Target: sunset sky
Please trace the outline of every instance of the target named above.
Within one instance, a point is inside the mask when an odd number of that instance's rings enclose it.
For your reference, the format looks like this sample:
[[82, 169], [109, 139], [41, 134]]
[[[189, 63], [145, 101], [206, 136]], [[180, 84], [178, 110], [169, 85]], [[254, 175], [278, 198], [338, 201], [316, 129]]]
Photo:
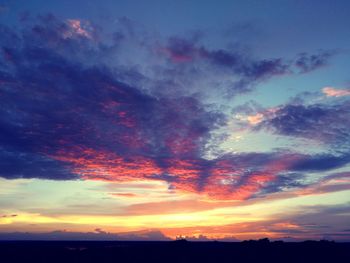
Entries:
[[265, 238], [293, 241], [311, 239], [350, 241], [350, 2], [338, 0], [201, 1], [185, 0], [144, 1], [40, 0], [5, 0], [0, 3], [0, 239], [84, 239], [167, 240], [181, 236], [193, 240], [239, 240]]

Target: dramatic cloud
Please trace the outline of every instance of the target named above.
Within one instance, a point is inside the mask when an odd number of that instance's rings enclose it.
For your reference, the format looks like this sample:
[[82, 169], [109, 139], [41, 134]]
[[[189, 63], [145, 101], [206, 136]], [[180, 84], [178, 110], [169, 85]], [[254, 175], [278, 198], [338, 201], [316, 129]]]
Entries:
[[[103, 62], [109, 46], [99, 40], [100, 31], [86, 21], [74, 20], [61, 21], [52, 16], [39, 17], [39, 23], [28, 22], [20, 33], [3, 26], [0, 31], [2, 54], [0, 62], [0, 144], [0, 175], [6, 179], [23, 178], [43, 178], [57, 180], [80, 179], [114, 181], [158, 180], [167, 182], [172, 190], [201, 194], [217, 199], [245, 200], [268, 192], [281, 191], [287, 187], [298, 186], [298, 182], [284, 176], [286, 172], [322, 171], [343, 166], [349, 162], [349, 155], [320, 155], [312, 156], [295, 153], [274, 152], [270, 153], [233, 153], [208, 159], [204, 158], [214, 132], [226, 125], [227, 116], [214, 105], [207, 105], [200, 101], [200, 96], [179, 95], [175, 96], [156, 95], [149, 91], [121, 80], [143, 75], [132, 74]], [[349, 119], [348, 103], [335, 107], [288, 105], [271, 112], [272, 118], [264, 119], [259, 115], [247, 117], [250, 123], [273, 129], [276, 133], [328, 141], [348, 140]], [[244, 54], [218, 50], [210, 50], [197, 44], [180, 39], [172, 38], [163, 50], [173, 63], [182, 63], [197, 60], [227, 69], [239, 77], [239, 83], [251, 83], [277, 75], [287, 74], [291, 66], [281, 58], [256, 60]], [[310, 71], [323, 63], [313, 58], [301, 60]], [[133, 196], [115, 192], [116, 196]]]
[[[125, 157], [142, 155], [144, 159], [152, 159], [156, 162], [162, 159], [177, 156], [182, 158], [199, 156], [201, 148], [210, 136], [210, 131], [224, 121], [224, 116], [220, 113], [207, 111], [201, 103], [193, 97], [171, 98], [156, 98], [143, 93], [137, 89], [119, 82], [108, 69], [99, 66], [85, 68], [78, 62], [73, 62], [54, 48], [59, 41], [66, 45], [79, 46], [81, 38], [75, 41], [68, 39], [55, 27], [49, 32], [34, 27], [34, 33], [22, 37], [13, 36], [22, 48], [12, 49], [10, 45], [2, 47], [8, 53], [15, 54], [16, 64], [4, 56], [1, 74], [2, 87], [1, 94], [2, 109], [1, 116], [3, 155], [8, 158], [17, 158], [18, 165], [8, 165], [8, 170], [14, 167], [20, 171], [26, 162], [42, 162], [33, 166], [57, 169], [58, 161], [47, 162], [42, 165], [46, 158], [61, 154], [67, 154], [91, 149], [102, 154], [106, 151]], [[52, 43], [39, 47], [32, 44], [39, 40], [45, 43], [50, 36]], [[47, 171], [47, 178], [55, 178], [55, 175]], [[62, 23], [58, 28], [66, 29], [66, 24]], [[4, 39], [8, 40], [9, 36], [4, 34]], [[23, 176], [29, 176], [26, 172]]]
[[344, 146], [348, 145], [350, 134], [348, 128], [350, 124], [350, 110], [349, 112], [350, 105], [349, 101], [344, 101], [336, 105], [317, 104], [307, 105], [299, 104], [287, 104], [279, 108], [272, 114], [259, 124], [258, 128], [263, 128], [270, 129], [274, 132], [282, 135], [300, 137], [321, 142], [327, 144], [339, 144]]

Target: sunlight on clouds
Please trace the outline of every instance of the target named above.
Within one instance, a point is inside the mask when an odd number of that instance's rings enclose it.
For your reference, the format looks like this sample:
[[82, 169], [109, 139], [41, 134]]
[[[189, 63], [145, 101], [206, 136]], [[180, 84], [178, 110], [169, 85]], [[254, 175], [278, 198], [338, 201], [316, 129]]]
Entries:
[[[104, 210], [111, 210], [110, 215], [96, 214], [89, 214], [89, 208], [85, 206], [86, 202], [85, 198], [79, 198], [74, 201], [77, 206], [76, 210], [62, 209], [57, 209], [55, 214], [46, 213], [44, 208], [40, 213], [28, 212], [27, 203], [18, 202], [15, 206], [4, 208], [2, 212], [18, 214], [17, 216], [0, 218], [0, 225], [17, 228], [31, 224], [38, 224], [32, 229], [59, 229], [63, 226], [69, 231], [90, 231], [97, 227], [105, 229], [111, 232], [140, 230], [156, 226], [169, 236], [174, 237], [180, 233], [191, 235], [197, 233], [191, 228], [196, 228], [202, 234], [215, 238], [229, 236], [235, 228], [211, 232], [208, 227], [216, 228], [234, 224], [243, 224], [254, 223], [258, 225], [271, 220], [278, 220], [281, 216], [294, 213], [312, 206], [328, 206], [344, 204], [350, 194], [350, 190], [331, 193], [314, 195], [304, 195], [289, 197], [284, 193], [273, 194], [263, 198], [248, 200], [244, 202], [210, 201], [222, 206], [217, 208], [212, 207], [202, 211], [195, 211], [183, 213], [172, 213], [171, 209], [160, 214], [153, 214], [136, 215], [128, 214], [120, 215], [116, 209], [116, 202], [119, 198], [112, 198], [113, 202], [105, 203]], [[75, 192], [96, 191], [101, 197], [115, 190], [142, 194], [146, 191], [149, 196], [153, 196], [152, 192], [155, 191], [153, 199], [162, 202], [161, 196], [174, 196], [164, 190], [165, 184], [159, 182], [153, 183], [148, 182], [116, 183], [111, 184], [97, 181], [84, 182], [80, 181], [55, 182], [57, 187], [51, 189], [51, 197], [45, 189], [52, 182], [37, 180], [17, 180], [9, 182], [8, 186], [12, 186], [12, 194], [16, 194], [21, 188], [30, 189], [38, 194], [30, 196], [29, 202], [35, 204], [39, 207], [44, 207], [49, 203], [59, 205], [59, 200], [64, 200], [66, 206], [73, 201], [68, 198], [61, 199], [63, 194], [70, 191], [73, 197]], [[242, 232], [237, 228], [235, 236], [239, 238], [247, 238], [257, 236], [278, 237], [276, 233], [266, 231], [262, 229]], [[286, 229], [298, 229], [297, 225], [292, 222], [280, 222], [274, 227]], [[126, 204], [130, 198], [121, 197]], [[138, 203], [142, 201], [142, 197], [136, 197]], [[142, 202], [149, 201], [148, 197], [144, 198]], [[200, 197], [192, 195], [194, 199]], [[48, 196], [42, 199], [43, 194]], [[82, 208], [78, 208], [80, 203]]]
[[350, 94], [350, 90], [348, 89], [339, 89], [332, 87], [324, 87], [322, 90], [323, 93], [328, 97], [338, 97], [349, 96]]

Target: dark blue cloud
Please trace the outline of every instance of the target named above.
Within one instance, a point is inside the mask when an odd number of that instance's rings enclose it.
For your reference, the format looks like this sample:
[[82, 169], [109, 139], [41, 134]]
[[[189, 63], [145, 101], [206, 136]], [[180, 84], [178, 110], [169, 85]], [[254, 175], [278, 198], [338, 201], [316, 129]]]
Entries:
[[199, 43], [198, 39], [189, 39], [177, 37], [171, 37], [168, 41], [164, 48], [165, 53], [172, 62], [182, 67], [186, 64], [194, 63], [197, 67], [201, 63], [208, 64], [220, 71], [225, 72], [235, 78], [229, 90], [229, 94], [235, 95], [251, 91], [259, 82], [267, 80], [273, 77], [289, 74], [297, 74], [310, 72], [328, 64], [328, 60], [336, 53], [332, 51], [322, 51], [316, 54], [310, 54], [305, 52], [298, 55], [293, 61], [286, 58], [254, 58], [250, 53], [245, 50], [237, 49], [210, 49]]
[[320, 171], [325, 171], [342, 167], [349, 163], [350, 163], [350, 154], [346, 153], [348, 154], [335, 155], [329, 154], [319, 154], [311, 156], [305, 156], [292, 165], [290, 168], [291, 169], [295, 171], [307, 171], [311, 172]]
[[180, 38], [173, 38], [168, 38], [168, 42], [164, 48], [165, 54], [169, 57], [172, 62], [181, 66], [185, 63], [208, 64], [220, 71], [225, 72], [235, 78], [234, 84], [229, 88], [230, 94], [234, 95], [251, 91], [253, 87], [257, 82], [265, 80], [275, 76], [290, 73], [289, 64], [281, 58], [263, 59], [254, 59], [247, 52], [240, 50], [225, 50], [223, 49], [211, 50], [200, 44], [196, 38], [195, 40]]
[[263, 196], [272, 193], [288, 191], [288, 190], [306, 187], [306, 184], [302, 181], [306, 180], [304, 174], [300, 173], [293, 172], [285, 173], [281, 172], [276, 179], [264, 187], [260, 192], [255, 195], [255, 197]]
[[44, 156], [39, 154], [15, 151], [7, 151], [3, 149], [0, 149], [0, 159], [1, 177], [8, 179], [30, 178], [34, 178], [62, 180], [71, 180], [78, 179], [79, 176], [71, 172], [71, 166], [67, 163], [61, 162]]
[[[38, 24], [25, 27], [22, 34], [7, 29], [1, 31], [3, 56], [1, 60], [0, 77], [1, 86], [0, 135], [2, 163], [1, 175], [6, 178], [33, 177], [56, 179], [75, 179], [65, 163], [51, 158], [59, 153], [78, 153], [83, 149], [115, 153], [125, 158], [129, 156], [141, 156], [151, 158], [160, 163], [163, 158], [198, 158], [213, 129], [224, 124], [224, 115], [216, 111], [209, 111], [194, 97], [184, 97], [172, 98], [151, 96], [118, 80], [121, 73], [115, 74], [112, 69], [102, 65], [85, 65], [86, 55], [92, 52], [89, 40], [83, 35], [75, 34], [66, 22], [59, 21], [53, 16], [40, 17]], [[100, 51], [97, 47], [94, 51], [96, 57]]]
[[328, 64], [330, 58], [336, 54], [336, 52], [334, 51], [320, 51], [319, 53], [315, 54], [309, 54], [304, 52], [304, 53], [299, 54], [294, 63], [294, 64], [300, 71], [300, 73], [307, 73], [309, 72], [325, 66]]
[[278, 109], [273, 115], [262, 122], [258, 127], [269, 129], [278, 134], [289, 136], [300, 137], [321, 142], [327, 144], [349, 145], [350, 133], [349, 129], [350, 125], [350, 105], [349, 101], [343, 101], [334, 105], [316, 104], [311, 105], [295, 104], [287, 104]]

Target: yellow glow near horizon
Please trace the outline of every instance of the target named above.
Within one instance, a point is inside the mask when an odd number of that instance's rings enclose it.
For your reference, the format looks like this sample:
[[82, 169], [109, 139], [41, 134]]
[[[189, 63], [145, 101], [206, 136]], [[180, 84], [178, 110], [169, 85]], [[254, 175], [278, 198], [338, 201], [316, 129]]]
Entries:
[[[350, 194], [349, 190], [340, 191], [331, 193], [302, 195], [290, 195], [288, 192], [273, 194], [263, 198], [240, 201], [215, 200], [206, 198], [200, 195], [190, 194], [175, 195], [168, 191], [166, 183], [156, 182], [109, 183], [96, 181], [67, 181], [57, 182], [37, 180], [22, 180], [4, 181], [7, 185], [0, 194], [4, 205], [0, 213], [6, 216], [0, 217], [0, 232], [4, 232], [8, 229], [31, 231], [51, 231], [58, 230], [90, 232], [97, 228], [113, 233], [157, 228], [168, 236], [174, 237], [179, 234], [197, 235], [202, 234], [216, 238], [233, 235], [244, 238], [251, 238], [265, 234], [272, 237], [276, 234], [265, 231], [263, 227], [254, 230], [241, 232], [240, 225], [253, 223], [257, 226], [263, 225], [274, 220], [283, 220], [275, 227], [292, 228], [298, 227], [292, 222], [284, 222], [283, 217], [293, 216], [307, 207], [340, 205], [346, 203]], [[131, 198], [126, 196], [114, 197], [109, 194], [114, 192], [123, 193], [131, 192], [138, 195]], [[177, 204], [171, 202], [178, 202], [179, 207], [183, 204], [192, 208], [185, 212], [170, 206]], [[143, 208], [147, 203], [147, 209], [141, 210], [139, 214], [135, 214], [135, 209]], [[128, 209], [134, 205], [140, 205], [129, 213]], [[22, 192], [26, 192], [25, 196], [18, 198]], [[163, 209], [163, 202], [167, 210]], [[49, 195], [47, 189], [51, 189]], [[15, 199], [17, 205], [13, 205]]]

